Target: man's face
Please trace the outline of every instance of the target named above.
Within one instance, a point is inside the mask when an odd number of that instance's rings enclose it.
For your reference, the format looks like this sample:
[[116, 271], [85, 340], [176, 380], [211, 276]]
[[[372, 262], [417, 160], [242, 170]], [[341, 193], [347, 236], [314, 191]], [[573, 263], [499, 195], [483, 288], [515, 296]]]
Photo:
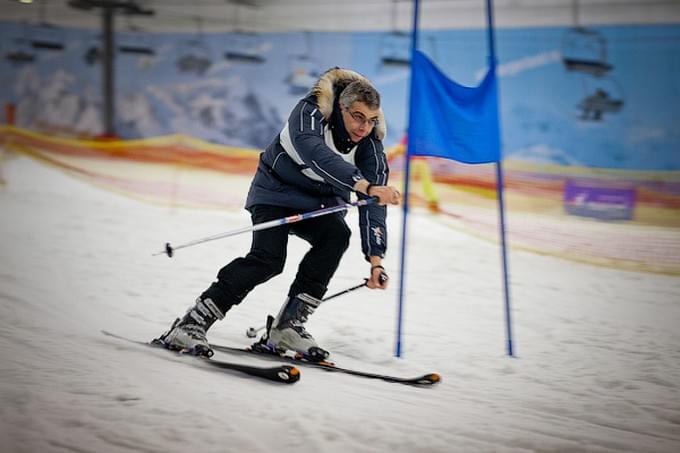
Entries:
[[362, 102], [356, 101], [349, 108], [341, 107], [344, 125], [350, 136], [353, 142], [357, 142], [369, 135], [378, 121], [379, 115], [378, 117], [379, 109], [371, 110]]

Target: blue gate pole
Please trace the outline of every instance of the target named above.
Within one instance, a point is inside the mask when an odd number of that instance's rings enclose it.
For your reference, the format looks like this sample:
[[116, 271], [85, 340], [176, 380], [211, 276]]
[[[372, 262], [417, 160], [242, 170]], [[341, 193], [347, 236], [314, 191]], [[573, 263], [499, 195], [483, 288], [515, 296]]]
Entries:
[[[508, 356], [514, 356], [510, 298], [509, 277], [507, 255], [504, 198], [504, 178], [501, 157], [496, 164], [497, 194], [499, 207], [499, 226], [502, 262], [506, 328], [507, 340], [507, 352]], [[486, 0], [487, 22], [490, 70], [496, 71], [495, 39], [494, 32], [493, 9], [493, 0]], [[499, 135], [500, 133], [500, 118], [499, 120]]]
[[[404, 153], [404, 181], [403, 185], [404, 193], [404, 198], [402, 208], [402, 233], [400, 267], [400, 283], [398, 299], [397, 328], [396, 337], [395, 356], [400, 358], [402, 354], [402, 337], [403, 315], [406, 272], [406, 253], [407, 231], [409, 203], [410, 158], [411, 144], [411, 134], [407, 132], [408, 139], [406, 149]], [[413, 89], [413, 69], [414, 53], [417, 48], [419, 8], [419, 0], [414, 0], [413, 24], [411, 46], [411, 85], [409, 97], [409, 127], [412, 122], [410, 118], [413, 113], [412, 105]]]

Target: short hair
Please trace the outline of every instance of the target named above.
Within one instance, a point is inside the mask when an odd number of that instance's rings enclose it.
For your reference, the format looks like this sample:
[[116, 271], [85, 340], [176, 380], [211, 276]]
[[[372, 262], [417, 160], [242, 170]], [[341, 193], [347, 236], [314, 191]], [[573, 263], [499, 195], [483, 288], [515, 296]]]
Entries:
[[355, 80], [348, 84], [341, 93], [339, 98], [339, 102], [341, 106], [348, 108], [355, 102], [363, 102], [370, 110], [376, 110], [380, 108], [380, 95], [376, 89], [366, 80]]

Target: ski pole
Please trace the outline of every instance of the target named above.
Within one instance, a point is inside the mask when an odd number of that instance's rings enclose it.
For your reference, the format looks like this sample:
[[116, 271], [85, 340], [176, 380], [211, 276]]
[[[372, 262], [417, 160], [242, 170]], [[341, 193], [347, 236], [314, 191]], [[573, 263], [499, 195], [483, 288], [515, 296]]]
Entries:
[[319, 217], [325, 215], [346, 210], [352, 207], [356, 207], [365, 206], [374, 203], [378, 200], [375, 196], [370, 198], [364, 199], [336, 206], [330, 207], [273, 220], [250, 226], [210, 236], [192, 241], [173, 247], [170, 243], [166, 243], [164, 250], [154, 253], [153, 256], [165, 254], [171, 258], [176, 250], [189, 247], [203, 243], [244, 233], [249, 232], [253, 232], [267, 229], [282, 225], [294, 223], [302, 220]]
[[[322, 302], [324, 302], [353, 291], [363, 287], [367, 285], [368, 279], [364, 279], [364, 282], [355, 286], [346, 289], [322, 299]], [[246, 335], [250, 338], [256, 337], [258, 332], [264, 329], [267, 325], [264, 325], [258, 328], [250, 327], [246, 330]]]

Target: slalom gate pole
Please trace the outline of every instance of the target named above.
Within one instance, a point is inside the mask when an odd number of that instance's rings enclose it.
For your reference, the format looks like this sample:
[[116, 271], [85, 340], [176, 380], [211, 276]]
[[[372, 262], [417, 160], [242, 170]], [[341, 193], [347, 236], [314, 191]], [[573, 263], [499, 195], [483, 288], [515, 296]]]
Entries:
[[[501, 248], [501, 253], [503, 276], [504, 302], [507, 341], [506, 342], [507, 355], [510, 357], [515, 357], [513, 345], [513, 334], [511, 314], [509, 277], [506, 232], [504, 200], [504, 176], [503, 171], [502, 158], [496, 164], [496, 174], [497, 194], [499, 210], [499, 229]], [[487, 23], [489, 54], [489, 65], [492, 71], [496, 71], [495, 39], [493, 13], [494, 9], [493, 0], [486, 0]]]
[[210, 236], [185, 243], [174, 247], [169, 243], [165, 243], [165, 249], [152, 255], [156, 256], [164, 254], [171, 258], [175, 251], [180, 249], [189, 247], [211, 241], [237, 235], [242, 233], [259, 231], [308, 219], [314, 218], [333, 213], [347, 210], [353, 207], [357, 207], [369, 205], [374, 203], [378, 200], [375, 196], [370, 198], [364, 199], [336, 206], [330, 207], [273, 220], [250, 226]]
[[[337, 297], [353, 291], [363, 287], [367, 285], [369, 279], [364, 279], [364, 282], [341, 291], [326, 297], [321, 302], [325, 302]], [[266, 324], [258, 328], [250, 327], [246, 330], [246, 335], [250, 338], [256, 337], [258, 332], [266, 328]]]

